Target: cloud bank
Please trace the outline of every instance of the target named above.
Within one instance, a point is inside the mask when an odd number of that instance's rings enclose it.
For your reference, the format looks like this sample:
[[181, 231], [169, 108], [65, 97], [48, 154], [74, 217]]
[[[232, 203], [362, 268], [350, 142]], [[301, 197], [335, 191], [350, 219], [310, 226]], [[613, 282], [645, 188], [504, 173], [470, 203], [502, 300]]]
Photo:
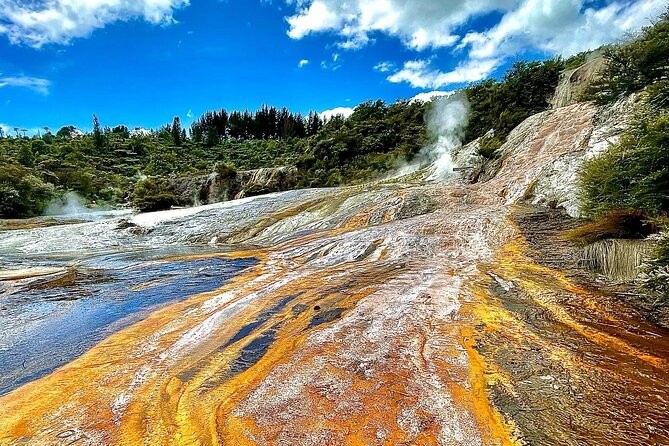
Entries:
[[0, 88], [9, 87], [17, 87], [26, 88], [37, 92], [46, 96], [49, 93], [50, 81], [46, 79], [26, 76], [17, 76], [3, 77], [0, 73]]
[[88, 36], [95, 30], [117, 21], [142, 20], [158, 25], [174, 24], [173, 12], [177, 9], [188, 5], [190, 0], [38, 0], [34, 1], [12, 0], [0, 0], [0, 34], [4, 34], [13, 44], [22, 44], [38, 48], [50, 43], [67, 44], [73, 39]]
[[[606, 0], [599, 2], [588, 0], [450, 0], [414, 0], [286, 0], [295, 7], [295, 13], [286, 19], [289, 26], [288, 35], [294, 39], [301, 39], [316, 33], [329, 33], [336, 36], [338, 46], [345, 49], [355, 49], [370, 44], [378, 34], [398, 38], [406, 48], [420, 54], [411, 60], [401, 61], [400, 66], [386, 78], [391, 82], [405, 82], [417, 88], [436, 88], [480, 80], [487, 77], [506, 61], [525, 51], [535, 51], [567, 56], [617, 40], [647, 24], [666, 9], [666, 0]], [[442, 70], [431, 53], [448, 50], [459, 63], [453, 68]], [[467, 29], [472, 21], [480, 18], [497, 19], [488, 28], [480, 30]], [[389, 62], [380, 62], [376, 69], [382, 73], [393, 65]]]
[[336, 108], [325, 110], [319, 113], [319, 117], [324, 120], [328, 120], [337, 115], [341, 115], [345, 118], [348, 118], [354, 111], [354, 109], [349, 107], [336, 107]]

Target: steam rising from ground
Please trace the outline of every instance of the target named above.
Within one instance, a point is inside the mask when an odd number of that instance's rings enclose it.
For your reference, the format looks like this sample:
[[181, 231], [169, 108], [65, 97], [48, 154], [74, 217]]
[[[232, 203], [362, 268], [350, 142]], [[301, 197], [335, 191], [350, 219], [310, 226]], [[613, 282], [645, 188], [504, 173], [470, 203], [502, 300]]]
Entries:
[[64, 217], [90, 221], [119, 216], [132, 213], [131, 209], [113, 209], [108, 206], [99, 206], [94, 202], [90, 203], [84, 198], [74, 192], [67, 192], [63, 197], [52, 200], [44, 211], [44, 216], [57, 217]]
[[52, 216], [76, 216], [93, 212], [86, 205], [86, 200], [74, 192], [69, 192], [61, 198], [52, 200], [47, 207], [45, 211], [45, 215]]
[[452, 151], [462, 145], [469, 117], [469, 103], [464, 93], [457, 93], [446, 96], [434, 98], [428, 110], [426, 117], [428, 131], [431, 138], [436, 138], [436, 141], [423, 148], [415, 158], [411, 165], [402, 168], [399, 174], [407, 174], [430, 165], [432, 170], [429, 180], [439, 180], [450, 176], [453, 172]]
[[438, 98], [434, 100], [427, 116], [427, 126], [431, 135], [437, 135], [437, 141], [421, 151], [421, 155], [426, 156], [434, 165], [434, 171], [429, 179], [441, 179], [453, 173], [452, 151], [461, 145], [464, 139], [469, 117], [469, 103], [464, 93], [457, 93], [451, 96]]
[[129, 215], [134, 213], [132, 209], [125, 208], [115, 209], [108, 206], [100, 206], [93, 202], [89, 204], [87, 200], [74, 192], [68, 192], [63, 197], [52, 200], [44, 211], [44, 216], [57, 217], [88, 221], [92, 221]]

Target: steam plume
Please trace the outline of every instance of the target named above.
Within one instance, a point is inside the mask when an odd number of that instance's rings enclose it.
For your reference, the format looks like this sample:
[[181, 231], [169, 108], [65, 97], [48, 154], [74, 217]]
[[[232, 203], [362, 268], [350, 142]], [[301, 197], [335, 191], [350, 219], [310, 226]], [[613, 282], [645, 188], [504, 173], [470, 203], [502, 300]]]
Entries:
[[452, 151], [462, 145], [469, 117], [469, 103], [464, 93], [457, 93], [449, 96], [434, 99], [427, 115], [427, 125], [429, 133], [437, 136], [436, 142], [428, 146], [421, 151], [419, 156], [433, 164], [434, 170], [429, 179], [437, 180], [445, 178], [453, 173]]
[[44, 213], [48, 216], [80, 216], [94, 212], [95, 211], [86, 207], [86, 200], [74, 192], [69, 192], [61, 198], [52, 200], [47, 207]]

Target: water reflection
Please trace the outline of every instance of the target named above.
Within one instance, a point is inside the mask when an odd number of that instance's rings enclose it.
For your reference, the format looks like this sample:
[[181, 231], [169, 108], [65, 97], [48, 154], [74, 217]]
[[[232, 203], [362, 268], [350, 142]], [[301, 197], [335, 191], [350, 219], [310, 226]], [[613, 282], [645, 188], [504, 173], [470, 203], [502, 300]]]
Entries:
[[255, 259], [232, 260], [216, 257], [172, 261], [160, 260], [166, 256], [188, 254], [193, 250], [173, 248], [80, 255], [76, 258], [32, 258], [30, 267], [51, 268], [52, 273], [10, 288], [6, 281], [0, 289], [0, 362], [0, 394], [4, 394], [25, 383], [44, 376], [82, 354], [92, 346], [109, 335], [143, 318], [151, 311], [194, 294], [215, 290], [240, 271], [255, 264]]

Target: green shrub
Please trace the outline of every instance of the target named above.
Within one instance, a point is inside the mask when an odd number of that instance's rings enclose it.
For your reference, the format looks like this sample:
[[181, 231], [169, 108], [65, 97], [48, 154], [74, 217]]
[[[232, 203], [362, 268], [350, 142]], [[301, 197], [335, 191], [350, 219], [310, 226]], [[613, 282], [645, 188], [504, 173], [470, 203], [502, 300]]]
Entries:
[[564, 61], [564, 70], [570, 70], [575, 69], [581, 66], [588, 61], [588, 57], [591, 55], [592, 51], [584, 51], [573, 55]]
[[22, 145], [19, 150], [18, 155], [18, 160], [20, 164], [26, 167], [30, 168], [35, 166], [35, 156], [31, 147], [26, 145]]
[[479, 141], [478, 154], [483, 157], [487, 159], [493, 159], [497, 157], [498, 151], [501, 147], [503, 145], [503, 141], [498, 138], [494, 136], [483, 136]]
[[666, 233], [658, 242], [649, 262], [644, 267], [641, 276], [641, 282], [643, 286], [655, 294], [658, 298], [653, 306], [660, 306], [669, 304], [669, 237]]
[[135, 186], [132, 196], [132, 205], [142, 212], [150, 212], [169, 209], [177, 203], [177, 198], [173, 187], [167, 178], [156, 177], [154, 178], [147, 178], [139, 181]]
[[217, 163], [214, 169], [218, 174], [221, 180], [232, 180], [237, 176], [237, 171], [234, 166], [228, 163]]
[[601, 78], [592, 84], [588, 90], [586, 96], [600, 103], [608, 103], [624, 95], [641, 90], [645, 87], [661, 80], [669, 78], [669, 17], [669, 9], [654, 25], [644, 28], [634, 39], [615, 46], [608, 47], [604, 51], [605, 66], [601, 73]]
[[54, 189], [52, 185], [43, 181], [33, 170], [13, 163], [5, 163], [0, 166], [0, 217], [7, 218], [29, 217], [31, 216], [40, 215], [54, 195]]
[[659, 242], [654, 253], [654, 259], [655, 259], [654, 263], [660, 266], [669, 267], [669, 237], [664, 236]]
[[656, 109], [669, 109], [669, 80], [663, 80], [655, 83], [647, 87], [645, 91], [647, 101], [650, 105], [652, 107]]
[[581, 205], [583, 213], [587, 216], [600, 216], [610, 210], [628, 208], [638, 209], [650, 216], [657, 216], [669, 213], [669, 136], [669, 112], [646, 107], [639, 112], [631, 126], [622, 137], [620, 141], [605, 153], [586, 162], [580, 174]]

